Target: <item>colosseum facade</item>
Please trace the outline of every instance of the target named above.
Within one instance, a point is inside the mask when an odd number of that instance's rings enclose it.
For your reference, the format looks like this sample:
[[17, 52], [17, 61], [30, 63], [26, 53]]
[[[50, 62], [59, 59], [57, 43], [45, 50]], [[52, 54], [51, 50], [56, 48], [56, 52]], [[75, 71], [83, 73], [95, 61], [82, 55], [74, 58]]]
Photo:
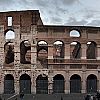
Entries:
[[80, 26], [73, 26], [43, 25], [43, 23], [41, 19], [40, 14], [38, 10], [28, 10], [26, 11], [16, 11], [4, 12], [0, 12], [0, 89], [1, 94], [3, 93], [8, 94], [15, 93], [19, 93], [23, 91], [27, 94], [33, 93], [36, 94], [42, 94], [63, 93], [67, 94], [70, 93], [86, 93], [95, 92], [100, 89], [100, 27]]

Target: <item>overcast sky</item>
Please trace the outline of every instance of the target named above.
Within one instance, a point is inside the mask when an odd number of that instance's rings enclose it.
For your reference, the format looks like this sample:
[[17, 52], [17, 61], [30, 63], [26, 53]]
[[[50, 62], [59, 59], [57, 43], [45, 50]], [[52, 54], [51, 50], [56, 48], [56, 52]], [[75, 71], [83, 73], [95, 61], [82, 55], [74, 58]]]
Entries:
[[77, 25], [88, 26], [86, 25], [93, 26], [100, 26], [100, 0], [0, 0], [0, 11], [10, 11], [15, 10], [19, 11], [20, 10], [39, 10], [40, 12], [40, 14], [44, 24], [47, 25]]

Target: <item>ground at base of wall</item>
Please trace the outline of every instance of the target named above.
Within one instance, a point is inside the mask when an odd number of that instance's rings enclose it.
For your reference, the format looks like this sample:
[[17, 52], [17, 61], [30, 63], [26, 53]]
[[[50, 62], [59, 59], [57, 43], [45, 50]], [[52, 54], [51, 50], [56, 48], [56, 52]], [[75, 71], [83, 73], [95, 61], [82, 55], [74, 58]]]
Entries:
[[[74, 93], [76, 94], [24, 94], [23, 99], [24, 100], [85, 100], [85, 98], [87, 94], [76, 93], [78, 94]], [[18, 94], [17, 96], [15, 93], [15, 96], [11, 94], [4, 94], [2, 95], [1, 96], [2, 100], [16, 100], [20, 100], [20, 95]], [[8, 99], [8, 98], [9, 98], [10, 99]]]

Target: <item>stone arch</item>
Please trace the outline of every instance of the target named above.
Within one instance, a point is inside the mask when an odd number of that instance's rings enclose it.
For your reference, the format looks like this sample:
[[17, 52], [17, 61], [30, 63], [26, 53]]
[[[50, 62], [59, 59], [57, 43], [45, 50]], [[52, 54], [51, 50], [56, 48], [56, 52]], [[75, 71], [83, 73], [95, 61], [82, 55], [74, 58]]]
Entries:
[[[48, 43], [46, 41], [42, 40], [40, 40], [39, 42], [38, 40], [37, 47], [38, 45], [37, 50], [38, 54], [41, 50], [43, 50], [46, 52], [44, 53], [48, 53]], [[47, 55], [48, 54], [46, 54], [46, 55]], [[37, 56], [38, 56], [38, 55], [37, 54]]]
[[39, 42], [38, 40], [37, 47], [37, 55], [39, 63], [44, 67], [47, 68], [47, 64], [48, 60], [47, 61], [48, 55], [48, 43], [46, 41], [42, 40], [40, 40]]
[[53, 44], [54, 48], [53, 49], [53, 54], [54, 62], [62, 62], [64, 60], [60, 58], [64, 58], [64, 42], [60, 40], [56, 40]]
[[65, 81], [63, 75], [59, 74], [58, 74], [54, 76], [53, 79], [53, 93], [64, 93], [65, 87]]
[[14, 43], [12, 42], [6, 42], [4, 46], [5, 58], [5, 62], [6, 64], [10, 64], [10, 63], [14, 62]]
[[86, 51], [87, 59], [96, 59], [97, 51], [97, 46], [96, 42], [92, 41], [88, 41], [90, 42], [87, 42], [87, 50]]
[[7, 74], [6, 76], [5, 74], [4, 81], [4, 93], [6, 94], [10, 94], [15, 93], [14, 86], [14, 78], [11, 74]]
[[36, 79], [36, 93], [39, 94], [48, 94], [48, 77], [47, 76], [43, 74], [44, 75], [39, 75]]
[[81, 44], [77, 41], [73, 41], [75, 42], [71, 42], [70, 47], [70, 54], [71, 58], [75, 58], [80, 59], [81, 57]]
[[81, 93], [81, 77], [79, 75], [75, 74], [71, 76], [70, 79], [70, 93]]
[[44, 40], [39, 40], [37, 43], [37, 45], [44, 45], [44, 46], [49, 44]]
[[37, 45], [38, 46], [37, 51], [38, 52], [37, 55], [39, 57], [44, 57], [45, 58], [46, 57], [47, 59], [48, 51], [48, 43], [46, 41], [42, 40], [38, 42]]
[[21, 42], [20, 45], [20, 63], [25, 64], [30, 64], [31, 62], [31, 45], [29, 41], [27, 40], [25, 40]]
[[15, 34], [14, 30], [10, 29], [6, 29], [8, 30], [5, 30], [4, 37], [5, 35], [5, 39], [15, 39]]
[[30, 94], [31, 92], [31, 79], [29, 75], [27, 74], [22, 74], [20, 77], [19, 81], [20, 87], [20, 94], [22, 92], [26, 94]]
[[91, 75], [88, 75], [87, 79], [86, 84], [87, 93], [95, 93], [97, 90], [97, 76], [93, 74], [89, 74]]

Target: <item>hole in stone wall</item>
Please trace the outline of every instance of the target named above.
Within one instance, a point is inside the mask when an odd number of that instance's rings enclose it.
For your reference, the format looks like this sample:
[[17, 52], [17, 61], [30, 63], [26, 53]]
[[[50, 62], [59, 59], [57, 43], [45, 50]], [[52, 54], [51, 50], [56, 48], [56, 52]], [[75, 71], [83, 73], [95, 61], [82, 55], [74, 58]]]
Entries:
[[64, 45], [62, 41], [58, 41], [54, 42], [54, 55], [53, 53], [54, 57], [55, 58], [60, 58], [58, 57], [63, 58], [64, 56]]
[[70, 37], [80, 37], [80, 33], [76, 30], [72, 30], [71, 32], [70, 30]]
[[42, 40], [43, 41], [39, 41], [37, 45], [38, 46], [37, 49], [37, 54], [38, 60], [41, 64], [43, 67], [47, 68], [47, 64], [48, 60], [47, 61], [48, 55], [48, 46], [47, 42], [46, 42]]
[[4, 47], [5, 55], [5, 63], [9, 64], [13, 62], [14, 62], [14, 44], [11, 42], [7, 42], [9, 43], [6, 43]]
[[80, 58], [81, 54], [81, 44], [78, 42], [72, 42], [70, 47], [71, 57], [72, 58]]
[[15, 39], [15, 32], [11, 30], [8, 30], [5, 34], [5, 39]]
[[11, 17], [7, 17], [7, 18], [8, 24], [7, 22], [8, 26], [12, 26], [12, 17], [10, 16]]
[[46, 42], [42, 40], [43, 41], [39, 41], [38, 44], [39, 46], [43, 46], [48, 44]]
[[31, 62], [31, 46], [28, 40], [24, 40], [26, 41], [22, 41], [20, 45], [20, 62], [23, 64], [30, 64]]
[[96, 49], [96, 43], [94, 41], [91, 41], [87, 42], [87, 59], [95, 59], [96, 57], [96, 52], [97, 54]]

